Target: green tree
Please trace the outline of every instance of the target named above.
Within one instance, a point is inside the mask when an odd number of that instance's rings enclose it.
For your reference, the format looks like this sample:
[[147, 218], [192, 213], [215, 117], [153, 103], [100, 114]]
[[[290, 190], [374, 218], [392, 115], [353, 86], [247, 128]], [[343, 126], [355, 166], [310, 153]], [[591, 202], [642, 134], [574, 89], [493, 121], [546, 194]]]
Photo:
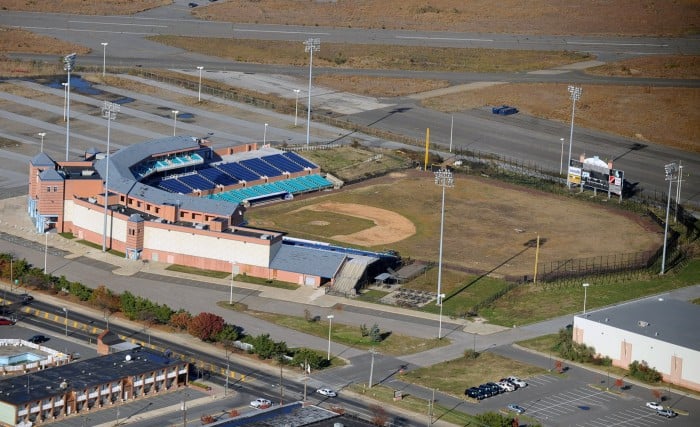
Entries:
[[129, 291], [124, 291], [120, 296], [121, 310], [128, 319], [133, 320], [137, 317], [137, 297]]
[[382, 335], [379, 326], [375, 323], [371, 328], [369, 332], [369, 336], [371, 341], [376, 343], [382, 341]]
[[328, 361], [324, 356], [313, 350], [308, 348], [300, 348], [295, 350], [292, 363], [294, 366], [298, 366], [303, 367], [305, 363], [309, 365], [311, 369], [320, 369], [324, 367], [328, 366]]
[[240, 328], [234, 325], [230, 324], [224, 324], [222, 329], [216, 336], [216, 341], [221, 342], [232, 342], [238, 340], [240, 337]]
[[285, 342], [276, 342], [270, 338], [269, 334], [262, 334], [257, 336], [246, 339], [246, 342], [250, 343], [254, 348], [253, 352], [263, 359], [269, 359], [280, 354], [285, 354], [289, 351]]

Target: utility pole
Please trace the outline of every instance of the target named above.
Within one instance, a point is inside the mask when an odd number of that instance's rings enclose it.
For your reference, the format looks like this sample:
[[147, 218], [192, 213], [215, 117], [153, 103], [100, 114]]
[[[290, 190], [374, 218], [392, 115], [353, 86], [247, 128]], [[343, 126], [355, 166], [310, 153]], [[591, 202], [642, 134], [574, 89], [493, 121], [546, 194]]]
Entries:
[[371, 356], [371, 363], [369, 380], [368, 387], [369, 388], [371, 389], [373, 385], [373, 375], [374, 361], [374, 357], [376, 353], [377, 353], [375, 348], [373, 346], [370, 350]]

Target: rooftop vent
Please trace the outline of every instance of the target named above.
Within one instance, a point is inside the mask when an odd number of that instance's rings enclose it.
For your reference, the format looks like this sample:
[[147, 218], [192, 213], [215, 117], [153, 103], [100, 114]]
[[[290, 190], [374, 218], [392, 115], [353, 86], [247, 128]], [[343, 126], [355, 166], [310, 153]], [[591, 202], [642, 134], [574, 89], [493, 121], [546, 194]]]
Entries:
[[640, 320], [639, 322], [638, 320], [638, 326], [643, 328], [647, 328], [645, 327], [649, 326], [649, 322]]

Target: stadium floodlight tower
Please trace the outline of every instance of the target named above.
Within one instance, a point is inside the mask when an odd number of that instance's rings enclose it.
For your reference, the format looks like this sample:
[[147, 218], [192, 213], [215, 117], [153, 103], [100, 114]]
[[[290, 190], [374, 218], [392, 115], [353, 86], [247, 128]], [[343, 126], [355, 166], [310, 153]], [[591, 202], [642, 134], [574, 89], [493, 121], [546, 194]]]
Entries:
[[71, 72], [75, 66], [75, 62], [77, 54], [73, 52], [72, 54], [66, 55], [63, 60], [64, 64], [64, 69], [67, 73], [66, 100], [66, 153], [65, 160], [68, 161], [69, 159], [70, 131], [70, 78]]
[[102, 42], [101, 44], [103, 47], [103, 65], [102, 76], [104, 79], [106, 72], [106, 48], [108, 44], [108, 42]]
[[674, 162], [665, 165], [665, 180], [669, 181], [669, 186], [667, 206], [666, 213], [665, 222], [664, 241], [662, 257], [662, 262], [660, 274], [662, 275], [665, 274], [665, 267], [667, 244], [668, 225], [672, 185], [673, 182], [676, 178], [678, 171], [678, 165]]
[[198, 102], [201, 102], [201, 94], [202, 76], [202, 71], [204, 67], [202, 66], [197, 66], [197, 68], [199, 72], [199, 76], [198, 93]]
[[171, 112], [173, 115], [173, 136], [176, 136], [177, 116], [179, 113], [179, 111], [177, 110], [171, 110]]
[[314, 51], [320, 51], [320, 38], [309, 38], [304, 42], [305, 52], [310, 52], [309, 74], [308, 95], [307, 118], [307, 123], [306, 144], [308, 148], [310, 141], [310, 131], [311, 97], [312, 72], [313, 54]]
[[45, 135], [46, 137], [46, 132], [41, 132], [37, 134], [37, 135], [41, 137], [41, 147], [40, 151], [43, 152], [44, 140]]
[[107, 142], [105, 158], [105, 181], [104, 210], [103, 229], [102, 252], [106, 252], [107, 234], [108, 211], [109, 181], [109, 167], [110, 145], [111, 121], [115, 119], [120, 109], [118, 104], [105, 101], [102, 110], [102, 116], [107, 119], [108, 123], [107, 132]]
[[[450, 187], [454, 187], [454, 180], [452, 172], [446, 168], [435, 172], [435, 184], [442, 187], [441, 223], [440, 228], [439, 260], [438, 271], [437, 296], [437, 304], [439, 305], [442, 313], [442, 305], [444, 297], [441, 286], [442, 272], [443, 245], [444, 227], [445, 199], [445, 188]], [[438, 339], [441, 339], [441, 320], [438, 332]]]
[[570, 188], [571, 187], [571, 183], [568, 171], [568, 169], [571, 163], [572, 151], [572, 145], [574, 124], [575, 110], [576, 102], [581, 98], [582, 88], [573, 85], [569, 85], [568, 90], [570, 94], [570, 98], [572, 101], [572, 110], [570, 131], [569, 146], [568, 160], [567, 167], [567, 187]]

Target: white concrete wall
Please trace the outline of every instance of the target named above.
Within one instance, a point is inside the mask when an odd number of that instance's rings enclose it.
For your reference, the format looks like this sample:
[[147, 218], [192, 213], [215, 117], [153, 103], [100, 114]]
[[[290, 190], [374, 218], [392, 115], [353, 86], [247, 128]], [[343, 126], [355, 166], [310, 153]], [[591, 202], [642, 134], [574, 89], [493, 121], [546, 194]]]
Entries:
[[[227, 262], [234, 261], [238, 263], [262, 267], [268, 267], [270, 259], [270, 248], [267, 241], [260, 240], [261, 244], [256, 244], [252, 242], [246, 242], [196, 233], [200, 230], [189, 230], [185, 231], [173, 230], [151, 227], [147, 223], [145, 228], [144, 247], [163, 254], [167, 252], [205, 258], [213, 259]], [[166, 261], [164, 255], [160, 255], [160, 261]]]
[[583, 330], [583, 344], [594, 347], [597, 353], [618, 360], [623, 359], [621, 352], [623, 341], [632, 345], [631, 361], [646, 361], [648, 365], [665, 375], [670, 375], [672, 370], [671, 364], [674, 356], [683, 358], [682, 375], [683, 380], [700, 383], [700, 352], [681, 346], [661, 341], [662, 337], [653, 336], [654, 330], [649, 330], [650, 336], [645, 335], [619, 329], [610, 325], [576, 317], [574, 321], [574, 327]]
[[[83, 228], [98, 234], [102, 235], [104, 228], [104, 212], [103, 207], [95, 205], [95, 209], [92, 210], [80, 205], [75, 204], [71, 201], [66, 201], [66, 219]], [[107, 223], [107, 235], [115, 240], [122, 241], [126, 241], [126, 221], [110, 216]]]

